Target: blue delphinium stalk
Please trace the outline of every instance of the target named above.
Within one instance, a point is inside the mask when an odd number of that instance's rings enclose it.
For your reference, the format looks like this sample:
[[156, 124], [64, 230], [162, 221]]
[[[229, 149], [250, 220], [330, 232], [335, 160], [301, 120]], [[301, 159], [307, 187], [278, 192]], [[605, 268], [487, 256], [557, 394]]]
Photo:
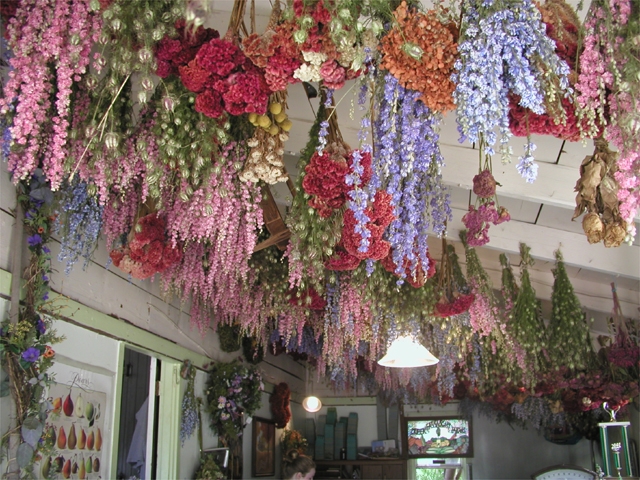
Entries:
[[[320, 123], [320, 129], [318, 135], [318, 144], [316, 150], [320, 155], [323, 151], [327, 144], [327, 140], [329, 124], [328, 120], [325, 120]], [[326, 98], [324, 104], [326, 108], [332, 107], [333, 99], [333, 89], [326, 89]], [[333, 114], [333, 110], [328, 110], [331, 114]]]
[[89, 194], [88, 187], [86, 183], [77, 179], [70, 184], [65, 184], [61, 189], [63, 197], [61, 203], [61, 214], [57, 220], [56, 232], [61, 234], [61, 249], [57, 260], [66, 263], [65, 274], [69, 274], [80, 256], [85, 257], [84, 269], [88, 264], [91, 256], [97, 245], [102, 225], [102, 219], [103, 207], [97, 202], [97, 197]]
[[516, 167], [521, 176], [525, 179], [527, 183], [534, 183], [535, 179], [537, 178], [538, 166], [535, 162], [531, 152], [536, 149], [536, 145], [531, 142], [524, 145], [525, 152], [524, 156], [519, 157], [519, 162]]
[[396, 273], [400, 276], [400, 284], [406, 274], [404, 263], [406, 259], [414, 273], [420, 262], [427, 269], [427, 239], [430, 228], [439, 235], [444, 233], [446, 221], [451, 218], [449, 195], [442, 183], [441, 169], [444, 163], [438, 144], [439, 136], [436, 129], [441, 118], [433, 113], [419, 100], [420, 93], [403, 88], [391, 74], [386, 74], [383, 79], [382, 93], [376, 97], [374, 131], [376, 145], [372, 164], [373, 176], [368, 188], [368, 195], [371, 200], [379, 188], [384, 188], [391, 196], [396, 218], [389, 227], [386, 238], [390, 242], [393, 253], [393, 260], [397, 267]]
[[[545, 101], [554, 101], [558, 92], [553, 83], [557, 78], [561, 93], [570, 94], [568, 76], [570, 67], [555, 54], [555, 43], [547, 35], [540, 13], [531, 0], [469, 0], [465, 3], [461, 39], [458, 46], [460, 57], [456, 62], [453, 79], [456, 84], [454, 100], [457, 105], [457, 118], [460, 141], [478, 142], [482, 134], [487, 145], [486, 154], [493, 155], [493, 146], [497, 140], [496, 127], [500, 132], [501, 152], [504, 160], [508, 160], [510, 154], [507, 144], [511, 135], [508, 117], [510, 92], [520, 97], [520, 105], [538, 114], [545, 113]], [[544, 71], [539, 68], [543, 64]]]

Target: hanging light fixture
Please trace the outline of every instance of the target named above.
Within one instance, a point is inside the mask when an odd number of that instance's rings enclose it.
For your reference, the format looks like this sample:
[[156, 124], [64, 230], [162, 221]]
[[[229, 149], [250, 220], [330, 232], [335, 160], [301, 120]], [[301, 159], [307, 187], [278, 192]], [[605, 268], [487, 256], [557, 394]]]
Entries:
[[322, 403], [318, 397], [311, 395], [313, 396], [308, 396], [303, 400], [302, 405], [304, 409], [308, 412], [313, 413], [318, 412], [322, 407]]
[[[319, 398], [313, 395], [308, 395], [302, 402], [302, 406], [307, 412], [312, 413], [318, 412], [322, 407], [322, 403]], [[305, 372], [306, 376], [305, 393], [310, 392], [309, 370], [307, 365]]]
[[379, 365], [388, 367], [405, 368], [409, 368], [433, 365], [439, 361], [434, 355], [429, 352], [427, 348], [415, 341], [411, 337], [405, 336], [401, 336], [393, 341], [385, 356], [378, 361]]

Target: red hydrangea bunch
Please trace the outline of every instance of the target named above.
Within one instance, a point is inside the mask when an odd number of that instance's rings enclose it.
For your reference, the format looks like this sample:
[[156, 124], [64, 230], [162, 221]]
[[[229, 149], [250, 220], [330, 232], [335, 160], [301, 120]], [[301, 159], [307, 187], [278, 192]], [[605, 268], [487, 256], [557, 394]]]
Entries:
[[244, 54], [258, 67], [264, 69], [265, 80], [273, 92], [287, 89], [288, 84], [293, 84], [300, 81], [292, 76], [294, 72], [302, 63], [303, 59], [299, 49], [293, 39], [294, 23], [282, 23], [261, 36], [253, 34], [243, 40]]
[[341, 249], [337, 251], [335, 256], [328, 260], [325, 267], [334, 270], [354, 270], [359, 264], [364, 259], [381, 260], [390, 254], [390, 243], [382, 239], [385, 230], [395, 218], [391, 201], [391, 195], [380, 189], [376, 194], [372, 205], [364, 211], [369, 219], [366, 225], [367, 229], [370, 233], [368, 249], [363, 252], [359, 250], [362, 238], [360, 233], [356, 232], [357, 223], [353, 211], [349, 210], [345, 211], [342, 237], [339, 245]]
[[[412, 268], [412, 264], [407, 257], [404, 258], [403, 265], [406, 280], [415, 288], [420, 288], [425, 284], [427, 280], [435, 275], [436, 271], [436, 263], [427, 250], [428, 267], [425, 273], [422, 262], [418, 255], [414, 255], [418, 262], [414, 273]], [[397, 266], [393, 259], [392, 250], [388, 255], [380, 261], [385, 270], [399, 276], [396, 272], [397, 270]]]
[[157, 67], [156, 74], [162, 78], [179, 74], [179, 68], [185, 66], [194, 59], [201, 46], [211, 40], [219, 38], [219, 33], [215, 29], [209, 28], [199, 27], [193, 32], [186, 30], [186, 23], [184, 19], [181, 19], [176, 22], [175, 27], [178, 33], [177, 37], [173, 38], [166, 36], [157, 44], [155, 53], [157, 62]]
[[166, 234], [166, 223], [164, 219], [154, 212], [139, 220], [137, 225], [141, 231], [136, 232], [128, 245], [111, 251], [110, 256], [115, 266], [128, 273], [134, 278], [141, 279], [150, 277], [156, 273], [161, 272], [180, 261], [182, 257], [182, 249], [172, 245]]
[[488, 230], [491, 224], [497, 225], [510, 220], [510, 215], [506, 208], [502, 207], [497, 211], [494, 200], [481, 204], [477, 209], [472, 205], [469, 206], [469, 211], [463, 216], [462, 220], [467, 230], [466, 239], [469, 246], [483, 246], [489, 242]]
[[493, 197], [496, 193], [496, 187], [497, 183], [490, 170], [486, 169], [480, 173], [473, 177], [473, 193], [482, 198], [489, 198]]
[[454, 293], [454, 300], [452, 301], [447, 300], [446, 296], [443, 296], [435, 306], [434, 316], [444, 318], [461, 314], [468, 311], [476, 297], [473, 293], [463, 294]]
[[[321, 152], [314, 153], [305, 169], [305, 175], [302, 185], [306, 193], [312, 196], [308, 204], [315, 209], [322, 218], [327, 218], [332, 215], [334, 211], [341, 208], [346, 202], [348, 198], [348, 193], [353, 187], [346, 184], [346, 176], [352, 173], [352, 157], [353, 153], [346, 155], [344, 145], [330, 144]], [[363, 170], [361, 177], [361, 184], [367, 184], [372, 174], [370, 153], [361, 152], [361, 163]]]

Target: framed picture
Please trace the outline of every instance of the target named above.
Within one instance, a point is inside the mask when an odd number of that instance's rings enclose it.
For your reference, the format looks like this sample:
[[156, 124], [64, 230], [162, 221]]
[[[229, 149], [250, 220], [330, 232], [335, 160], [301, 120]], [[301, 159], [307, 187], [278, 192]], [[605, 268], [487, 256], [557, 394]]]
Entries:
[[403, 441], [403, 446], [408, 458], [435, 458], [458, 457], [473, 457], [471, 420], [457, 416], [449, 416], [447, 417], [403, 417], [402, 425], [403, 431], [402, 435]]
[[275, 457], [275, 443], [276, 429], [274, 421], [257, 417], [254, 417], [252, 423], [252, 468], [254, 477], [269, 476], [275, 476], [275, 468], [276, 464]]

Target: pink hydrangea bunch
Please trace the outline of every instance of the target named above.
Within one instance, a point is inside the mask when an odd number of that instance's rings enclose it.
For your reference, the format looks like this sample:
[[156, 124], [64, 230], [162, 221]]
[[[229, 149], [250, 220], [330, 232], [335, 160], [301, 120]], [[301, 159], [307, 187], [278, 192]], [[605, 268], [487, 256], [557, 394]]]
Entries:
[[467, 242], [470, 246], [483, 246], [489, 242], [488, 230], [491, 224], [497, 225], [510, 220], [510, 216], [506, 208], [502, 207], [497, 211], [494, 201], [483, 203], [477, 209], [472, 205], [469, 206], [469, 211], [463, 216], [462, 220], [467, 230], [466, 238]]

